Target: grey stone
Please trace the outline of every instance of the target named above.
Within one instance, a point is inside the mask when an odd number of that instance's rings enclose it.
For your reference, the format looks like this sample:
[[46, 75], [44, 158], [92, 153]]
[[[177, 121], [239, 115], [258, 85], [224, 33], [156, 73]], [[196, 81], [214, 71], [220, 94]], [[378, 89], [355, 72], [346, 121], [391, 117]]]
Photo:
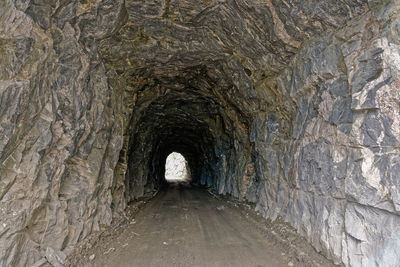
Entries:
[[47, 263], [49, 262], [45, 259], [47, 258], [42, 258], [42, 259], [36, 262], [31, 266], [34, 267], [39, 267], [43, 266]]
[[332, 95], [336, 97], [342, 96], [346, 96], [350, 93], [347, 81], [345, 81], [343, 77], [340, 77], [340, 78], [327, 85], [328, 88]]
[[316, 0], [218, 1], [41, 1], [5, 0], [0, 5], [0, 266], [31, 266], [46, 259], [55, 266], [63, 264], [64, 256], [81, 240], [123, 214], [127, 203], [158, 190], [163, 186], [166, 156], [173, 151], [183, 153], [190, 167], [193, 184], [205, 186], [243, 201], [254, 202], [260, 214], [273, 220], [279, 216], [285, 219], [319, 251], [336, 263], [351, 266], [396, 266], [399, 261], [398, 222], [400, 214], [399, 169], [400, 116], [399, 103], [400, 73], [398, 0], [375, 1], [357, 0], [347, 1]]
[[335, 101], [330, 118], [329, 118], [331, 122], [337, 125], [340, 125], [346, 123], [352, 123], [353, 121], [353, 115], [351, 107], [351, 97], [346, 98]]
[[382, 72], [382, 62], [381, 55], [383, 51], [381, 48], [375, 48], [364, 52], [362, 56], [358, 58], [359, 63], [359, 67], [352, 78], [350, 85], [351, 85], [351, 89], [353, 94], [360, 92], [364, 87], [367, 83], [378, 78]]
[[64, 266], [66, 255], [60, 251], [56, 251], [53, 249], [49, 247], [46, 250], [46, 258], [49, 263], [54, 267], [60, 267]]
[[39, 0], [32, 0], [34, 1], [29, 1], [29, 5], [25, 11], [27, 15], [31, 16], [32, 19], [40, 26], [45, 29], [49, 29], [51, 22], [51, 16], [54, 10], [56, 3], [52, 2], [53, 1]]
[[[346, 236], [344, 244], [345, 255], [348, 257], [344, 260], [347, 265], [354, 266], [397, 266], [400, 261], [400, 256], [397, 248], [400, 242], [398, 234], [399, 220], [398, 216], [383, 213], [383, 211], [355, 204], [349, 204], [346, 209], [345, 224]], [[381, 227], [382, 223], [386, 227]]]

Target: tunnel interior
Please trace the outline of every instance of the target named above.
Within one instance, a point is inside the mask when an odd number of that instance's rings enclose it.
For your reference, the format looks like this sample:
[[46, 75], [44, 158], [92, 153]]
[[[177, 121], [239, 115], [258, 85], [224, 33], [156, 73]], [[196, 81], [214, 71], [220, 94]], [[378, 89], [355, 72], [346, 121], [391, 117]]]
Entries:
[[[134, 115], [135, 120], [131, 123], [135, 125], [128, 147], [126, 182], [126, 189], [127, 198], [132, 200], [146, 193], [158, 190], [162, 187], [165, 181], [165, 165], [167, 156], [174, 151], [181, 153], [188, 162], [191, 172], [191, 184], [199, 186], [209, 187], [223, 191], [228, 188], [227, 192], [239, 194], [239, 181], [235, 180], [235, 174], [241, 171], [239, 166], [235, 164], [240, 156], [238, 153], [249, 146], [249, 140], [239, 140], [241, 133], [234, 126], [234, 121], [219, 103], [212, 96], [203, 94], [194, 88], [184, 88], [180, 90], [166, 90], [162, 95], [157, 97], [148, 104], [140, 116]], [[230, 176], [234, 179], [226, 179]]]
[[119, 218], [123, 218], [128, 205], [149, 193], [155, 193], [165, 185], [165, 160], [171, 152], [180, 152], [188, 161], [193, 185], [210, 189], [251, 205], [263, 218], [287, 222], [318, 251], [338, 264], [349, 266], [373, 266], [378, 258], [384, 267], [394, 260], [400, 261], [399, 239], [392, 234], [400, 232], [400, 92], [400, 10], [398, 0], [253, 0], [102, 0], [58, 1], [36, 0], [5, 0], [0, 3], [0, 221], [0, 266], [31, 266], [52, 251], [66, 255], [83, 239]]

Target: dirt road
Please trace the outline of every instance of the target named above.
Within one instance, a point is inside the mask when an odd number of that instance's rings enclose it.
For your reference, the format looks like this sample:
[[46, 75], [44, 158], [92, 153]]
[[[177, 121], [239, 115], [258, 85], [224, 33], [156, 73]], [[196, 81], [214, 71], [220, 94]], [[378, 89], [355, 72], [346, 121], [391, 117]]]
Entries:
[[238, 208], [228, 205], [226, 201], [215, 199], [206, 191], [179, 185], [173, 185], [162, 191], [142, 209], [137, 213], [128, 226], [121, 230], [117, 237], [97, 248], [93, 245], [93, 253], [84, 265], [89, 266], [242, 266], [269, 266], [273, 267], [288, 266], [300, 266], [273, 244], [259, 231], [255, 225], [242, 214]]

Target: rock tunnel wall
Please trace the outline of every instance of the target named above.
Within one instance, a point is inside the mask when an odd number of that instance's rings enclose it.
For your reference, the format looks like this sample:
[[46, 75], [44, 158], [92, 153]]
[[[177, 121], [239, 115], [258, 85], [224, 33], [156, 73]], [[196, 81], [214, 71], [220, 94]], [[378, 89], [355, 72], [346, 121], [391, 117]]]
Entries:
[[161, 187], [165, 160], [170, 151], [179, 151], [188, 160], [194, 183], [214, 188], [219, 192], [256, 204], [256, 208], [263, 216], [274, 220], [279, 216], [296, 228], [318, 250], [336, 262], [351, 266], [395, 266], [400, 260], [400, 183], [400, 103], [400, 42], [400, 7], [397, 1], [280, 1], [270, 0], [249, 2], [245, 1], [7, 1], [0, 2], [0, 266], [31, 265], [45, 256], [49, 262], [61, 260], [77, 242], [122, 214], [127, 203]]
[[302, 47], [294, 59], [292, 65], [271, 81], [267, 81], [286, 93], [296, 104], [296, 113], [289, 140], [281, 138], [280, 123], [269, 113], [261, 113], [257, 115], [252, 128], [251, 137], [258, 155], [256, 163], [257, 173], [263, 179], [256, 208], [267, 217], [273, 219], [280, 215], [306, 237], [316, 248], [330, 255], [335, 262], [353, 266], [395, 266], [400, 262], [398, 250], [399, 242], [399, 153], [399, 85], [398, 81], [399, 61], [399, 22], [389, 23], [386, 19], [394, 16], [388, 12], [393, 6], [388, 3], [385, 7], [352, 20], [349, 26], [320, 38], [312, 38]]

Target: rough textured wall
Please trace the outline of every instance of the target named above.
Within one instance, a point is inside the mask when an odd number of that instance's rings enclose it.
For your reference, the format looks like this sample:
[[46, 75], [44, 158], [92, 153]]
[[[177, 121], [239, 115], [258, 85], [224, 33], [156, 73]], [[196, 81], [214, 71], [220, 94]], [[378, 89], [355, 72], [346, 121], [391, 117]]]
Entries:
[[348, 26], [333, 33], [307, 41], [296, 56], [292, 64], [277, 77], [268, 82], [283, 90], [296, 104], [297, 110], [289, 140], [281, 137], [281, 124], [270, 114], [259, 114], [253, 124], [252, 131], [257, 153], [257, 171], [263, 182], [257, 207], [265, 216], [273, 219], [279, 215], [296, 227], [315, 247], [331, 257], [335, 262], [353, 266], [397, 266], [400, 262], [399, 180], [400, 100], [399, 72], [400, 68], [399, 46], [400, 34], [399, 4], [389, 1], [382, 3], [370, 2], [371, 11], [353, 20]]
[[267, 219], [282, 216], [326, 256], [352, 266], [393, 266], [400, 261], [398, 236], [400, 195], [399, 124], [399, 60], [399, 3], [395, 0], [376, 1], [356, 0], [298, 0], [132, 1], [41, 1], [4, 0], [0, 7], [0, 265], [31, 265], [45, 256], [50, 263], [57, 264], [76, 242], [123, 212], [127, 202], [159, 188], [162, 182], [166, 156], [174, 150], [183, 154], [189, 162], [194, 183], [215, 188], [218, 192], [256, 203], [258, 209]]
[[[53, 250], [68, 252], [72, 245], [92, 231], [98, 229], [100, 224], [108, 224], [112, 220], [111, 199], [112, 177], [122, 143], [122, 102], [107, 81], [105, 70], [97, 52], [95, 38], [83, 44], [78, 40], [87, 34], [104, 35], [113, 28], [110, 21], [98, 21], [96, 30], [80, 29], [77, 25], [84, 19], [75, 15], [87, 8], [85, 4], [31, 1], [6, 1], [0, 2], [0, 117], [1, 121], [0, 136], [0, 266], [30, 266], [45, 255], [52, 259]], [[101, 4], [96, 10], [101, 17]]]

